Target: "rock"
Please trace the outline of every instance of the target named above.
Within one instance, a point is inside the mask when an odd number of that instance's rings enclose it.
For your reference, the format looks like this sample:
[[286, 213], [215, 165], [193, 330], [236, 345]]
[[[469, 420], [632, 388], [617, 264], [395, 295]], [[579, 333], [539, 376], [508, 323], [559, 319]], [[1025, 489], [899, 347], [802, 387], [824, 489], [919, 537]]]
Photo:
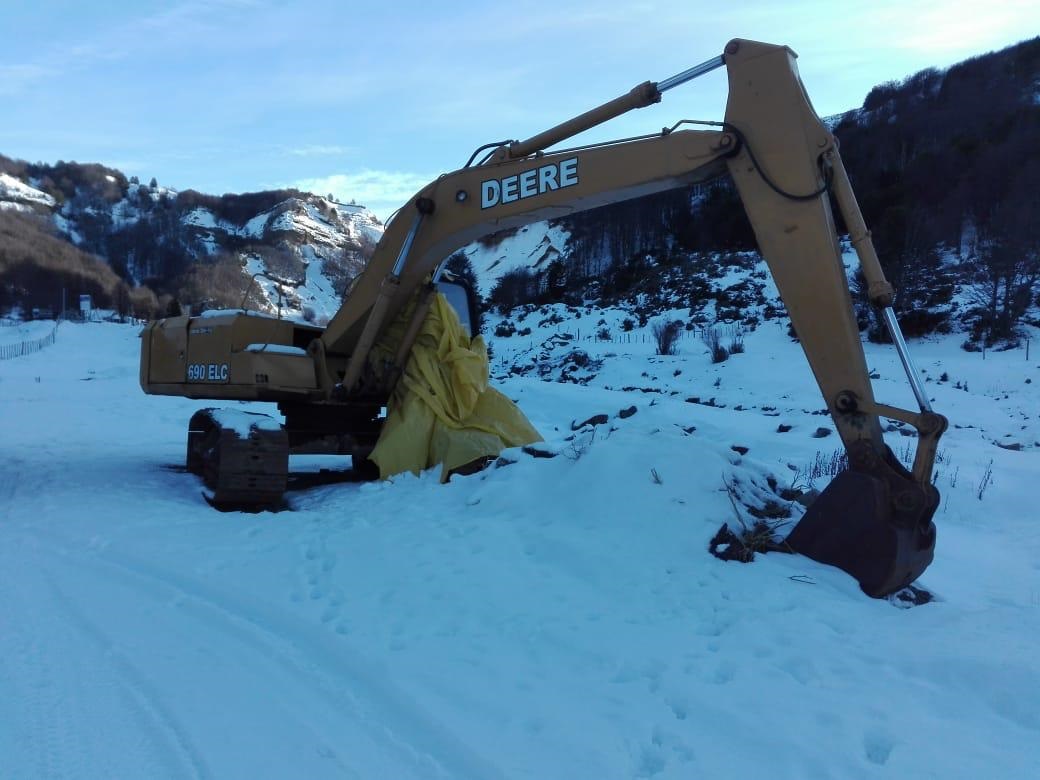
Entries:
[[587, 419], [583, 422], [579, 424], [579, 423], [572, 422], [571, 427], [572, 431], [576, 431], [586, 426], [596, 426], [605, 424], [609, 421], [609, 417], [605, 414], [597, 414]]
[[788, 424], [780, 424], [777, 429], [777, 433], [784, 433], [788, 432], [792, 430], [793, 426]]
[[832, 433], [832, 429], [825, 427], [818, 427], [814, 433], [812, 438], [824, 438], [828, 436]]
[[623, 409], [618, 412], [618, 416], [622, 419], [626, 419], [634, 415], [637, 411], [637, 407], [633, 405], [625, 409]]
[[535, 458], [544, 458], [546, 459], [555, 457], [559, 454], [544, 442], [537, 442], [522, 447], [522, 452]]
[[749, 448], [745, 446], [737, 445], [731, 445], [731, 450], [736, 452], [743, 456], [747, 454], [749, 450]]

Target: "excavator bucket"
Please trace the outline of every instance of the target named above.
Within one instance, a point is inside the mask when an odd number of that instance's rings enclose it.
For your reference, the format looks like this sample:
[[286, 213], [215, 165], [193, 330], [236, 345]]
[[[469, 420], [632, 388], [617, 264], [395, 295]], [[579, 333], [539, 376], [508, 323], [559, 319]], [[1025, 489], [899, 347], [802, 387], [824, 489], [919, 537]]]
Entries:
[[865, 472], [850, 470], [839, 474], [815, 500], [785, 541], [792, 550], [820, 562], [838, 567], [856, 578], [865, 594], [874, 597], [884, 597], [907, 587], [926, 569], [933, 559], [936, 534], [931, 518], [938, 504], [938, 493], [919, 490], [916, 486], [895, 495], [886, 481]]

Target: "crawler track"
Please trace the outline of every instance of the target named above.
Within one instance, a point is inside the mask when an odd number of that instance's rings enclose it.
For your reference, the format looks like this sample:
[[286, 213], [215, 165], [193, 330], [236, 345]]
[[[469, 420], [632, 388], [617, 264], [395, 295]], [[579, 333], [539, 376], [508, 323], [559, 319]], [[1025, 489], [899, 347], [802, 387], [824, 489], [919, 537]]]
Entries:
[[276, 506], [280, 504], [288, 483], [289, 438], [286, 432], [274, 419], [265, 415], [217, 409], [203, 409], [194, 414], [189, 424], [186, 465], [189, 472], [200, 475], [211, 492], [207, 499], [215, 506], [240, 508]]

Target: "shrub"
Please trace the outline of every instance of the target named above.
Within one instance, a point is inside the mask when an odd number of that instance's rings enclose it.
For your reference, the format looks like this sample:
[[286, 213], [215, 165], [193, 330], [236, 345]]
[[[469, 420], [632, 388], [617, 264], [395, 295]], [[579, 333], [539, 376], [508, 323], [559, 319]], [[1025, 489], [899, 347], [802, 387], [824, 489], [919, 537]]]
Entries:
[[728, 348], [729, 354], [737, 354], [745, 352], [744, 337], [744, 331], [742, 327], [738, 325], [732, 328], [730, 335], [730, 342]]
[[728, 359], [729, 353], [727, 349], [721, 345], [720, 335], [718, 329], [714, 327], [709, 327], [702, 330], [702, 340], [708, 348], [712, 363], [721, 363]]
[[662, 355], [674, 355], [676, 350], [676, 344], [681, 326], [679, 322], [659, 322], [654, 324], [652, 330], [657, 346], [657, 354]]

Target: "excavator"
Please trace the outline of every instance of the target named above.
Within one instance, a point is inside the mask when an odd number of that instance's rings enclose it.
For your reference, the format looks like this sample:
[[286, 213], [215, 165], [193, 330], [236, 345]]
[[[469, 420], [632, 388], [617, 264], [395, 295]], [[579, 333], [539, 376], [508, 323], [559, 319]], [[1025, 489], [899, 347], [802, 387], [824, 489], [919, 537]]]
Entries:
[[[619, 97], [525, 140], [496, 142], [477, 149], [464, 167], [431, 181], [390, 221], [365, 270], [355, 279], [340, 308], [324, 328], [245, 310], [172, 317], [150, 323], [142, 333], [140, 379], [144, 392], [205, 399], [276, 402], [284, 420], [232, 410], [202, 410], [189, 422], [187, 467], [203, 477], [216, 502], [261, 505], [279, 500], [286, 487], [289, 452], [330, 451], [353, 455], [356, 469], [364, 468], [386, 422], [384, 411], [404, 369], [422, 324], [440, 290], [456, 300], [465, 321], [472, 294], [447, 278], [444, 265], [454, 252], [487, 234], [730, 175], [848, 456], [848, 466], [818, 496], [786, 538], [786, 548], [851, 573], [868, 596], [884, 597], [906, 588], [932, 563], [935, 541], [933, 517], [940, 499], [931, 477], [939, 439], [947, 426], [946, 418], [932, 410], [893, 311], [894, 288], [886, 280], [839, 153], [837, 140], [814, 111], [799, 75], [794, 51], [782, 46], [735, 38], [716, 57], [662, 81], [642, 83]], [[717, 68], [726, 68], [729, 88], [724, 122], [681, 121], [652, 134], [558, 149], [554, 146], [624, 113], [660, 102], [663, 93]], [[833, 210], [837, 207], [867, 282], [869, 295], [897, 350], [920, 409], [904, 410], [875, 400], [849, 290]], [[904, 467], [882, 439], [882, 418], [909, 424], [918, 432], [913, 465]], [[405, 322], [394, 351], [374, 349], [393, 322]]]

